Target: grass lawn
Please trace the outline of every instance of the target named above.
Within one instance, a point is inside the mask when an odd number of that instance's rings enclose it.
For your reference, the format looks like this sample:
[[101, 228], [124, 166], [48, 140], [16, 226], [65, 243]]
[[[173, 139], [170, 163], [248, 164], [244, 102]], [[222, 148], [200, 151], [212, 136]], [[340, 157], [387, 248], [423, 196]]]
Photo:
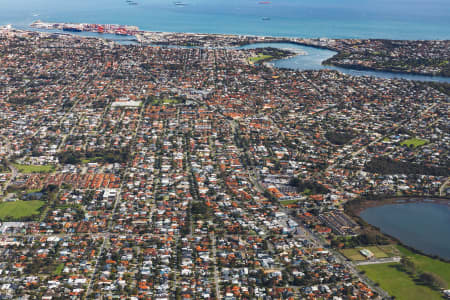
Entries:
[[361, 249], [352, 248], [354, 249], [341, 249], [340, 251], [344, 256], [353, 261], [362, 261], [367, 259], [358, 251]]
[[178, 104], [182, 101], [175, 99], [165, 98], [163, 99], [155, 99], [150, 103], [153, 105], [167, 105], [174, 104]]
[[407, 145], [409, 147], [412, 145], [413, 148], [416, 148], [424, 145], [429, 142], [426, 140], [416, 138], [413, 138], [405, 140], [400, 143], [402, 146], [405, 145]]
[[[438, 291], [430, 288], [415, 281], [418, 275], [412, 276], [399, 269], [400, 263], [389, 263], [385, 264], [367, 265], [357, 267], [361, 270], [365, 271], [367, 276], [375, 282], [379, 283], [382, 288], [397, 299], [413, 300], [426, 299], [443, 299]], [[393, 254], [397, 252], [404, 256], [412, 260], [416, 267], [417, 273], [430, 272], [437, 274], [450, 285], [450, 263], [443, 262], [423, 255], [417, 254], [401, 246], [383, 246], [383, 251], [387, 253], [391, 250]]]
[[252, 63], [257, 63], [262, 60], [265, 60], [270, 59], [274, 56], [269, 55], [259, 54], [259, 55], [254, 57], [250, 57], [249, 60]]
[[313, 192], [308, 188], [305, 188], [302, 193], [304, 194], [302, 195], [309, 195]]
[[376, 247], [367, 247], [369, 251], [370, 250], [373, 253], [376, 258], [385, 258], [390, 257], [389, 255], [380, 248]]
[[400, 253], [394, 246], [388, 245], [386, 246], [374, 246], [360, 247], [349, 249], [341, 249], [340, 252], [349, 259], [353, 261], [362, 261], [367, 259], [360, 253], [360, 250], [364, 249], [368, 249], [369, 250], [373, 253], [376, 258], [385, 258], [400, 255]]
[[176, 99], [172, 99], [166, 98], [162, 100], [162, 103], [165, 104], [176, 104], [180, 103], [180, 101]]
[[388, 255], [388, 257], [399, 256], [401, 256], [401, 252], [397, 249], [396, 245], [380, 245], [382, 246], [377, 246], [377, 248], [381, 249], [384, 253]]
[[379, 264], [359, 266], [358, 269], [365, 271], [365, 275], [375, 282], [380, 284], [380, 287], [387, 291], [391, 296], [395, 296], [396, 299], [405, 300], [421, 300], [425, 299], [430, 300], [436, 299], [437, 300], [442, 298], [439, 292], [423, 285], [417, 285], [411, 277], [406, 273], [398, 269], [399, 263], [388, 263], [386, 264]]
[[410, 258], [415, 264], [417, 269], [426, 272], [431, 272], [436, 274], [446, 281], [450, 288], [450, 263], [443, 262], [439, 260], [435, 259], [422, 255], [414, 253], [407, 249], [401, 246], [397, 246], [402, 255]]
[[53, 275], [57, 275], [57, 276], [61, 274], [64, 268], [64, 263], [60, 263], [53, 272]]
[[27, 191], [26, 189], [24, 193], [27, 194], [37, 193], [41, 191], [41, 189], [28, 189]]
[[91, 158], [87, 158], [81, 159], [81, 163], [85, 164], [90, 163], [96, 162], [98, 160], [102, 158], [100, 157], [95, 157]]
[[14, 202], [6, 202], [0, 203], [0, 220], [1, 220], [7, 217], [18, 218], [30, 216], [34, 215], [39, 214], [39, 210], [46, 202], [37, 200], [25, 201], [19, 200]]
[[283, 205], [288, 205], [295, 204], [299, 201], [297, 200], [287, 200], [283, 201], [280, 201], [280, 204]]
[[18, 170], [19, 172], [24, 173], [50, 173], [54, 171], [55, 170], [55, 166], [53, 165], [29, 165], [13, 164]]

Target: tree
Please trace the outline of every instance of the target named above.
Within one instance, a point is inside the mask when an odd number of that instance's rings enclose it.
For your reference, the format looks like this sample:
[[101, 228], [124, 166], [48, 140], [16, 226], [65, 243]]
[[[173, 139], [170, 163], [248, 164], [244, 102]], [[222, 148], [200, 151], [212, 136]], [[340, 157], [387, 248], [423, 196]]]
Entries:
[[400, 161], [394, 160], [388, 157], [377, 157], [365, 164], [364, 170], [371, 173], [388, 174], [417, 174], [439, 176], [448, 176], [449, 172], [449, 168], [444, 166], [443, 167], [437, 166], [431, 166], [423, 164], [417, 164], [412, 162], [406, 161]]
[[427, 285], [431, 287], [442, 288], [444, 289], [447, 288], [447, 284], [445, 280], [444, 280], [438, 275], [434, 273], [430, 272], [423, 272], [419, 277], [420, 280]]
[[297, 192], [301, 192], [307, 194], [325, 194], [329, 192], [329, 190], [322, 185], [314, 181], [303, 181], [301, 180], [297, 177], [292, 177], [289, 182], [289, 185], [296, 188]]
[[332, 143], [336, 145], [342, 145], [346, 144], [352, 140], [354, 136], [352, 132], [342, 132], [332, 131], [328, 131], [327, 133], [326, 131], [325, 137]]
[[415, 274], [416, 272], [416, 267], [413, 261], [410, 259], [406, 257], [403, 257], [400, 261], [402, 268], [405, 272], [412, 274]]

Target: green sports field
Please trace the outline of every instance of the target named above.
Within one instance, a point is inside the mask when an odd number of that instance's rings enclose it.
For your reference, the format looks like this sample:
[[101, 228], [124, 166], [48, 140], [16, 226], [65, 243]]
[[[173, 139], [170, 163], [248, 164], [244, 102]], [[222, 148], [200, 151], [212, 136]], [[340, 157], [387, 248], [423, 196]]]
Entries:
[[365, 275], [375, 282], [379, 284], [381, 288], [382, 288], [397, 299], [404, 300], [421, 300], [428, 299], [426, 300], [442, 299], [440, 293], [426, 286], [416, 284], [413, 278], [406, 273], [398, 269], [400, 264], [396, 263], [388, 263], [384, 264], [378, 264], [359, 266], [359, 269], [365, 271]]
[[416, 267], [417, 275], [411, 275], [401, 270], [399, 263], [376, 264], [359, 266], [360, 270], [365, 271], [365, 275], [375, 282], [379, 283], [381, 288], [385, 290], [391, 295], [396, 297], [396, 299], [413, 300], [432, 299], [443, 299], [439, 291], [422, 284], [417, 280], [419, 275], [424, 272], [432, 272], [444, 279], [450, 287], [450, 263], [443, 262], [437, 259], [415, 253], [401, 246], [396, 246], [401, 255], [407, 257], [413, 262]]
[[17, 219], [34, 215], [39, 214], [39, 210], [46, 202], [37, 200], [25, 201], [19, 200], [12, 202], [6, 202], [0, 203], [0, 220], [3, 220], [8, 217], [13, 219]]
[[340, 251], [344, 256], [353, 261], [362, 261], [367, 259], [360, 253], [360, 250], [365, 249], [367, 249], [373, 253], [376, 258], [385, 258], [395, 256], [400, 254], [398, 250], [393, 246], [389, 245], [385, 246], [372, 246], [362, 247], [347, 249], [341, 249]]
[[405, 145], [409, 146], [407, 147], [413, 146], [411, 147], [416, 148], [424, 145], [429, 142], [428, 141], [423, 139], [413, 138], [405, 140], [400, 143], [402, 146]]
[[249, 58], [249, 61], [253, 63], [257, 63], [263, 60], [271, 59], [273, 57], [270, 55], [259, 54], [258, 56], [253, 57]]
[[411, 251], [401, 246], [396, 247], [399, 249], [402, 255], [407, 257], [411, 259], [417, 267], [419, 269], [424, 272], [431, 272], [436, 274], [446, 281], [450, 288], [450, 263], [441, 261], [437, 259], [434, 259], [430, 257], [414, 253]]
[[298, 200], [283, 200], [285, 201], [280, 201], [280, 204], [283, 205], [289, 205], [298, 203]]
[[17, 168], [19, 172], [24, 173], [50, 173], [54, 171], [55, 170], [55, 166], [51, 165], [29, 165], [13, 164], [15, 168]]

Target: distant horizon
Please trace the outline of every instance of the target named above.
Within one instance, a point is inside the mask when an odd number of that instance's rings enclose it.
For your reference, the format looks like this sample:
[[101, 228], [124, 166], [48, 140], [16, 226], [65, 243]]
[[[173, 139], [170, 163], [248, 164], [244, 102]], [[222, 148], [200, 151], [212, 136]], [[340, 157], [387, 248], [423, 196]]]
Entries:
[[[176, 6], [172, 1], [154, 0], [136, 1], [139, 5], [128, 5], [125, 0], [110, 2], [102, 0], [92, 3], [85, 0], [77, 3], [64, 3], [64, 6], [54, 0], [40, 0], [31, 2], [19, 0], [12, 3], [2, 3], [0, 18], [0, 25], [11, 24], [22, 29], [37, 19], [50, 22], [96, 23], [132, 25], [138, 26], [142, 30], [152, 31], [233, 34], [316, 38], [320, 37], [335, 38], [378, 38], [408, 40], [450, 40], [450, 3], [441, 0], [421, 1], [391, 1], [383, 0], [376, 3], [362, 3], [355, 0], [347, 1], [345, 6], [333, 0], [325, 0], [318, 4], [311, 0], [301, 3], [290, 0], [273, 1], [269, 4], [260, 4], [255, 0], [234, 0], [224, 1], [186, 0], [187, 6]], [[271, 18], [265, 21], [261, 18]]]

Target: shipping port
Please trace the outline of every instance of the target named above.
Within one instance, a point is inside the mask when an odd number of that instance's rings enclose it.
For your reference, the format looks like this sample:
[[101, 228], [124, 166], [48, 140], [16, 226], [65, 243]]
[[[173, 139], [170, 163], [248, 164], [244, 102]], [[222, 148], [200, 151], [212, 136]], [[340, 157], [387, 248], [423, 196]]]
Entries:
[[114, 24], [96, 24], [74, 23], [55, 23], [43, 22], [39, 20], [34, 22], [30, 26], [34, 28], [45, 29], [53, 29], [71, 32], [90, 32], [99, 33], [112, 34], [124, 36], [134, 36], [141, 31], [139, 29], [137, 26], [120, 25]]

